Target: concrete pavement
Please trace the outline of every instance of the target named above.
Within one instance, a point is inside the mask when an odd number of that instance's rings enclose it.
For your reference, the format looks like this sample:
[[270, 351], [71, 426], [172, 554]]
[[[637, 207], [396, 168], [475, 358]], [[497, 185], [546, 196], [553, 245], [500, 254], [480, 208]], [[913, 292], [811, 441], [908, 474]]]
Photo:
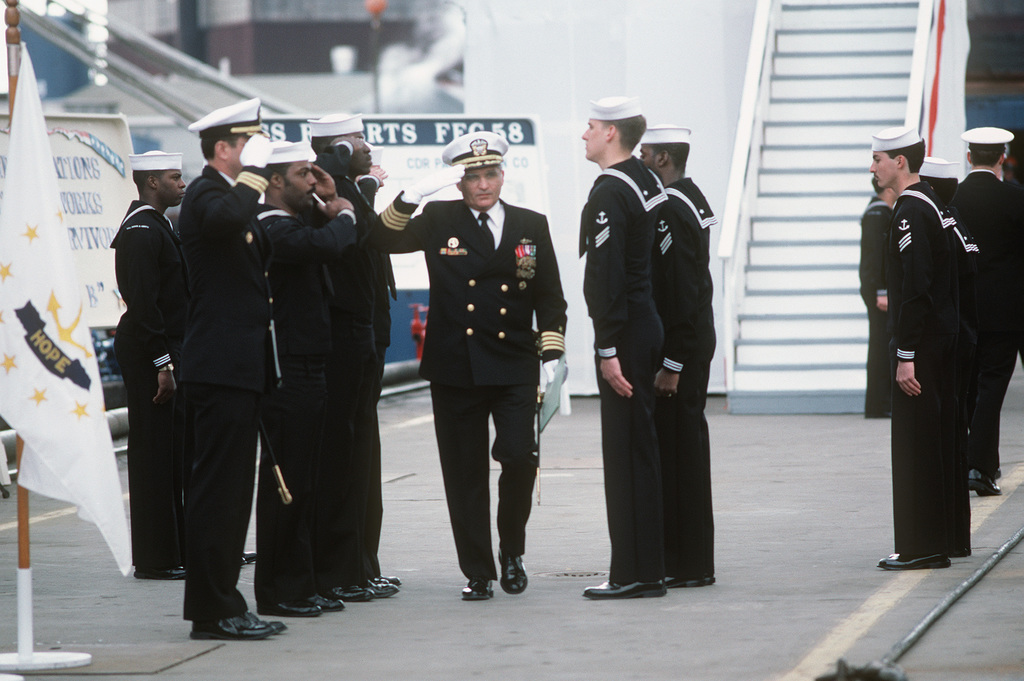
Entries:
[[[695, 679], [707, 681], [810, 679], [833, 669], [840, 655], [859, 666], [886, 654], [946, 593], [962, 582], [1024, 522], [1024, 381], [1019, 370], [1004, 408], [1002, 445], [1003, 497], [973, 498], [975, 555], [955, 560], [951, 569], [900, 574], [877, 570], [874, 563], [892, 551], [888, 422], [854, 416], [736, 416], [727, 414], [722, 397], [709, 402], [715, 503], [717, 585], [698, 589], [671, 591], [666, 598], [594, 603], [581, 597], [583, 587], [605, 581], [609, 558], [596, 399], [574, 399], [572, 416], [557, 416], [543, 436], [540, 499], [531, 516], [525, 561], [531, 584], [523, 595], [509, 596], [497, 589], [491, 602], [463, 603], [458, 596], [465, 581], [458, 569], [447, 516], [426, 390], [387, 398], [381, 405], [385, 523], [381, 559], [385, 572], [403, 579], [402, 592], [389, 600], [349, 604], [344, 612], [309, 620], [288, 620], [288, 632], [259, 643], [191, 642], [181, 614], [182, 582], [158, 583], [122, 578], [95, 528], [81, 521], [60, 502], [32, 496], [36, 649], [90, 652], [91, 666], [35, 675], [43, 680], [78, 675], [117, 675], [119, 679], [437, 679]], [[1024, 678], [1024, 547], [1017, 548], [974, 588], [899, 662], [913, 681], [960, 679], [1004, 681]], [[14, 497], [0, 504], [0, 652], [16, 651], [15, 594], [16, 554]], [[252, 607], [252, 567], [242, 568], [242, 589]]]

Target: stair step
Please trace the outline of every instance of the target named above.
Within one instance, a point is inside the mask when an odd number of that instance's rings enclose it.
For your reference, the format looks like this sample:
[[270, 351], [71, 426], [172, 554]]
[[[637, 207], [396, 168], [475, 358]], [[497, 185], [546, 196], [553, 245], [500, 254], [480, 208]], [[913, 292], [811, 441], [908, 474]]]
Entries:
[[834, 145], [862, 144], [867, 156], [870, 157], [871, 136], [884, 128], [903, 125], [903, 117], [898, 118], [875, 118], [856, 121], [843, 121], [834, 123], [823, 121], [773, 121], [764, 123], [764, 144], [769, 146], [790, 145]]
[[858, 191], [848, 193], [790, 194], [775, 193], [757, 195], [752, 215], [758, 217], [774, 217], [796, 215], [820, 216], [862, 214], [866, 204], [864, 192]]
[[832, 98], [775, 98], [770, 101], [766, 112], [765, 121], [787, 121], [791, 120], [814, 121], [864, 120], [880, 118], [901, 118], [906, 108], [906, 98], [891, 98], [861, 99], [834, 97]]
[[751, 340], [756, 339], [773, 339], [799, 337], [821, 339], [866, 336], [868, 331], [866, 311], [859, 314], [777, 315], [758, 315], [744, 314], [738, 315], [739, 327], [739, 338]]
[[779, 25], [781, 29], [819, 29], [840, 27], [847, 28], [890, 26], [908, 27], [917, 25], [918, 2], [880, 2], [822, 3], [818, 0], [809, 2], [786, 2], [782, 4]]
[[861, 235], [860, 216], [845, 216], [833, 217], [827, 220], [816, 216], [805, 219], [794, 218], [756, 219], [752, 220], [752, 240], [757, 241], [781, 241], [792, 240], [799, 241], [832, 240], [859, 240]]
[[736, 344], [736, 365], [748, 366], [830, 364], [854, 364], [866, 362], [867, 338], [839, 339], [823, 340], [815, 339], [781, 339], [777, 341], [741, 341]]
[[758, 178], [758, 189], [763, 194], [774, 194], [798, 191], [813, 194], [837, 192], [852, 193], [862, 193], [865, 197], [864, 204], [873, 195], [870, 189], [870, 174], [862, 167], [850, 169], [836, 169], [807, 172], [800, 170], [763, 169]]
[[767, 291], [772, 290], [805, 290], [809, 291], [833, 288], [859, 288], [859, 272], [858, 265], [850, 263], [849, 264], [825, 266], [818, 265], [802, 266], [748, 266], [745, 271], [746, 275], [746, 283], [749, 290]]
[[843, 314], [849, 313], [853, 314], [863, 312], [865, 308], [857, 289], [829, 289], [814, 291], [772, 290], [748, 290], [744, 299], [743, 307], [758, 314], [785, 314], [795, 312], [810, 314], [836, 313]]
[[791, 77], [772, 76], [770, 80], [770, 96], [780, 98], [821, 97], [842, 97], [860, 94], [865, 95], [869, 93], [873, 96], [897, 96], [906, 97], [909, 80], [909, 71], [889, 74], [863, 74], [859, 76], [849, 75], [840, 79], [831, 75]]
[[912, 60], [912, 50], [891, 50], [887, 51], [868, 52], [774, 53], [774, 62], [773, 75], [778, 76], [831, 76], [856, 75], [858, 76], [909, 72]]
[[864, 390], [866, 382], [866, 371], [863, 363], [858, 365], [842, 363], [838, 364], [780, 365], [761, 366], [735, 365], [732, 389], [742, 391], [768, 391], [849, 390]]
[[859, 169], [867, 180], [866, 186], [870, 188], [870, 175], [869, 171], [871, 160], [870, 139], [866, 142], [850, 145], [764, 145], [761, 149], [761, 173], [776, 169], [798, 169], [809, 172], [834, 169]]
[[913, 45], [916, 27], [912, 25], [904, 26], [876, 26], [850, 29], [833, 27], [814, 29], [784, 29], [776, 32], [776, 49], [783, 52], [814, 52], [829, 49], [839, 51], [851, 51], [871, 49], [887, 49], [894, 45]]

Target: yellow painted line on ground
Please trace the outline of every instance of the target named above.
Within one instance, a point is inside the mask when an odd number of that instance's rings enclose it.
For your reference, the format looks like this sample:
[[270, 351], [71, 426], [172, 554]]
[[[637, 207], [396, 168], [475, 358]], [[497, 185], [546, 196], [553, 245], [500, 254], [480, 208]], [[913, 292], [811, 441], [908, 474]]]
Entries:
[[[30, 517], [29, 522], [30, 525], [74, 514], [77, 510], [76, 505], [63, 508]], [[0, 524], [0, 532], [16, 529], [18, 524], [17, 520], [11, 522]], [[129, 493], [124, 493], [123, 498], [126, 502], [129, 497]]]
[[[832, 670], [836, 662], [883, 616], [890, 611], [908, 594], [930, 574], [932, 570], [918, 570], [896, 574], [893, 579], [870, 596], [859, 608], [830, 631], [821, 642], [804, 657], [795, 668], [777, 679], [779, 681], [807, 681]], [[976, 498], [972, 513], [972, 534], [976, 532], [985, 521], [1024, 481], [1024, 465], [1018, 465], [1011, 474], [1002, 478], [1003, 495], [981, 498], [981, 504]]]
[[423, 416], [417, 417], [383, 428], [382, 432], [393, 430], [402, 429], [432, 423], [434, 419], [433, 413]]

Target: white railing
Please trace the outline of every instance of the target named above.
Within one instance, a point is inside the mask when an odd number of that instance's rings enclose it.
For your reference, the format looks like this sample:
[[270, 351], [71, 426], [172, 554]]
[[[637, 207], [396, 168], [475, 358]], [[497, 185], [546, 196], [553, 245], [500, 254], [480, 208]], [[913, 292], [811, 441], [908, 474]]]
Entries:
[[747, 263], [747, 244], [750, 232], [750, 208], [756, 195], [758, 154], [752, 152], [760, 147], [763, 136], [762, 118], [768, 99], [768, 88], [761, 85], [767, 84], [771, 62], [769, 53], [779, 12], [779, 0], [758, 0], [753, 22], [740, 110], [727, 190], [718, 254], [723, 262], [723, 292], [725, 380], [727, 390], [734, 388], [735, 342], [738, 332], [738, 310], [745, 285], [744, 271]]
[[921, 130], [923, 123], [921, 119], [926, 89], [926, 77], [928, 62], [929, 45], [932, 37], [934, 10], [934, 0], [921, 0], [919, 5], [911, 71], [908, 87], [907, 109], [904, 124], [908, 126], [913, 126]]

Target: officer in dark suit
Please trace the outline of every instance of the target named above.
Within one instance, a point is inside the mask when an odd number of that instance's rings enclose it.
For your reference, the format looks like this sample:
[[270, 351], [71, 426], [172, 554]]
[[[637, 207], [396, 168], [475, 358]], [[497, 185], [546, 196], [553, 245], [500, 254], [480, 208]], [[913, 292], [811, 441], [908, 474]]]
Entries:
[[685, 177], [691, 131], [684, 127], [664, 125], [648, 128], [641, 140], [641, 161], [659, 176], [669, 200], [661, 205], [652, 261], [655, 302], [665, 330], [662, 365], [655, 378], [656, 405], [654, 414], [658, 437], [664, 497], [666, 587], [698, 587], [714, 584], [714, 535], [709, 434], [705, 411], [710, 368], [716, 342], [712, 304], [713, 286], [709, 265], [710, 230], [718, 222], [703, 194], [691, 178]]
[[[566, 307], [546, 217], [499, 200], [505, 174], [500, 166], [509, 143], [496, 133], [470, 133], [453, 140], [442, 152], [442, 160], [451, 166], [408, 187], [381, 215], [381, 224], [375, 232], [384, 250], [396, 253], [423, 250], [430, 278], [430, 305], [420, 375], [430, 382], [436, 433], [449, 511], [460, 565], [469, 582], [462, 592], [463, 600], [484, 600], [492, 597], [491, 581], [497, 576], [491, 547], [489, 506], [488, 419], [493, 419], [496, 435], [490, 454], [501, 463], [497, 524], [499, 539], [500, 584], [507, 593], [520, 594], [528, 584], [523, 562], [526, 524], [531, 510], [531, 495], [538, 464], [534, 425], [539, 374], [538, 347], [533, 328], [534, 314], [540, 331], [540, 355], [550, 373], [564, 350]], [[456, 182], [463, 200], [428, 202], [419, 216], [408, 219], [425, 196]]]
[[661, 470], [653, 415], [655, 374], [662, 362], [663, 330], [652, 296], [651, 255], [657, 227], [658, 207], [668, 199], [657, 177], [631, 154], [647, 127], [637, 98], [614, 97], [592, 102], [588, 127], [584, 135], [587, 159], [599, 165], [602, 171], [592, 187], [581, 220], [581, 256], [587, 254], [583, 291], [594, 327], [598, 383], [601, 400], [602, 445], [608, 520], [613, 555], [608, 583], [585, 589], [584, 597], [598, 599], [664, 596], [665, 558]]
[[[257, 613], [266, 615], [310, 617], [345, 608], [342, 601], [318, 595], [315, 583], [312, 536], [314, 527], [315, 481], [319, 465], [327, 388], [323, 365], [330, 348], [330, 327], [327, 306], [330, 285], [325, 264], [340, 257], [357, 242], [353, 205], [337, 195], [332, 178], [311, 163], [315, 156], [308, 142], [275, 142], [267, 167], [271, 174], [265, 194], [266, 209], [256, 217], [273, 243], [274, 258], [268, 273], [275, 300], [274, 315], [282, 377], [281, 384], [272, 390], [262, 404], [263, 438], [257, 497], [257, 561], [255, 579]], [[322, 204], [317, 210], [330, 220], [322, 228], [314, 228], [302, 216], [314, 206], [314, 189]], [[292, 503], [283, 505], [273, 468], [275, 460], [292, 496]]]
[[182, 155], [156, 151], [129, 157], [140, 199], [133, 201], [110, 247], [115, 249], [115, 268], [119, 293], [127, 307], [118, 324], [114, 345], [126, 389], [129, 424], [128, 467], [133, 560], [136, 579], [184, 579], [184, 515], [182, 482], [183, 466], [184, 400], [178, 392], [175, 375], [179, 371], [188, 300], [187, 273], [179, 239], [164, 214], [168, 207], [180, 205], [185, 189], [181, 171]]
[[889, 335], [887, 329], [887, 310], [888, 302], [884, 266], [889, 225], [896, 196], [894, 190], [879, 187], [872, 176], [872, 185], [876, 194], [870, 201], [861, 219], [861, 247], [859, 269], [860, 293], [867, 309], [869, 327], [865, 401], [865, 418], [889, 418], [891, 411], [891, 398], [892, 380], [890, 374], [889, 349]]
[[187, 565], [184, 617], [193, 622], [191, 638], [241, 640], [261, 639], [281, 631], [285, 625], [258, 620], [236, 587], [252, 504], [260, 404], [263, 393], [279, 379], [273, 339], [272, 300], [267, 271], [273, 249], [268, 235], [254, 218], [259, 210], [259, 197], [267, 187], [266, 161], [270, 152], [270, 141], [260, 133], [258, 98], [217, 110], [190, 126], [199, 136], [207, 166], [187, 188], [178, 224], [188, 268], [191, 295], [188, 324], [183, 347], [182, 379], [188, 393], [186, 425], [195, 454], [186, 497], [186, 543]]
[[973, 409], [968, 440], [969, 486], [980, 496], [998, 495], [1002, 493], [996, 481], [1000, 473], [999, 441], [1001, 407], [1016, 364], [1018, 351], [1024, 346], [1024, 187], [1001, 181], [1001, 169], [1005, 159], [1006, 144], [1014, 138], [1011, 132], [997, 128], [977, 128], [965, 132], [962, 137], [968, 144], [968, 160], [973, 169], [959, 186], [952, 202], [968, 230], [973, 234], [979, 249], [977, 264], [978, 337], [971, 392]]
[[913, 126], [884, 129], [873, 137], [871, 170], [881, 187], [889, 187], [899, 192], [891, 225], [887, 264], [891, 359], [895, 384], [893, 389], [891, 431], [895, 553], [877, 563], [879, 568], [891, 570], [950, 567], [954, 487], [955, 443], [955, 345], [958, 328], [956, 257], [940, 199], [918, 173], [924, 159], [924, 142]]
[[332, 346], [326, 362], [328, 419], [324, 431], [324, 444], [318, 481], [314, 550], [318, 590], [322, 595], [350, 602], [363, 602], [396, 594], [398, 587], [367, 572], [365, 532], [368, 500], [372, 485], [380, 485], [379, 472], [372, 483], [373, 470], [379, 471], [379, 460], [374, 460], [372, 429], [376, 427], [374, 390], [378, 373], [378, 357], [374, 333], [374, 322], [380, 254], [363, 242], [377, 219], [371, 202], [377, 185], [371, 178], [362, 188], [357, 181], [370, 172], [372, 163], [369, 147], [364, 139], [362, 115], [336, 114], [309, 121], [316, 164], [333, 178], [339, 195], [353, 203], [360, 244], [328, 265], [334, 292], [329, 301]]

